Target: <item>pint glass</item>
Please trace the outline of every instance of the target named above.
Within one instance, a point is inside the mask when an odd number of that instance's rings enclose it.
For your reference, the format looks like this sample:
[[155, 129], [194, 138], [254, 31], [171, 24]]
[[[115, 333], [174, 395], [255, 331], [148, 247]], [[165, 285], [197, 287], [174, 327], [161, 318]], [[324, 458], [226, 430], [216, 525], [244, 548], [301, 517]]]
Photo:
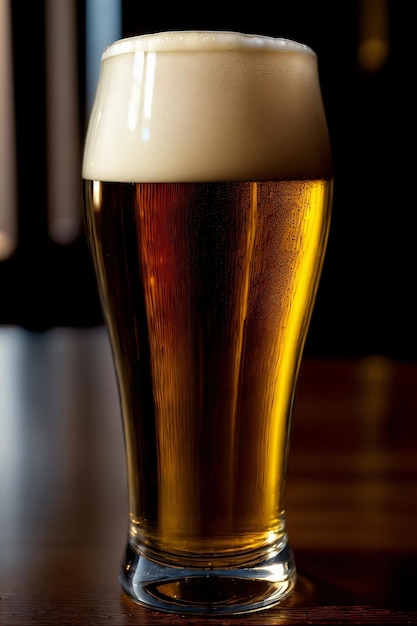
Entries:
[[119, 576], [125, 592], [140, 604], [163, 611], [225, 615], [257, 611], [280, 602], [294, 590], [296, 569], [286, 530], [285, 496], [291, 413], [298, 371], [320, 275], [328, 236], [332, 191], [332, 169], [327, 126], [319, 82], [316, 54], [308, 46], [284, 39], [228, 32], [176, 31], [131, 37], [114, 43], [103, 52], [97, 91], [86, 138], [82, 173], [86, 227], [118, 383], [126, 455], [129, 507], [126, 551]]

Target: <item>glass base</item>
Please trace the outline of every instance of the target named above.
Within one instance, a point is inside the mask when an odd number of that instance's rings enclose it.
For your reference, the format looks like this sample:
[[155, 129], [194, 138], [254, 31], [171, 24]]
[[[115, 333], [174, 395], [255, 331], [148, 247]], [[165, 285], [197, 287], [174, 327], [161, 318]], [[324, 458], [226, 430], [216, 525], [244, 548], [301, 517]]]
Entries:
[[233, 615], [258, 611], [274, 606], [290, 595], [296, 585], [296, 570], [293, 554], [288, 545], [269, 555], [267, 559], [254, 565], [235, 568], [213, 569], [183, 568], [157, 563], [138, 553], [128, 544], [120, 575], [120, 581], [124, 590], [132, 599], [140, 604], [159, 611], [199, 615]]

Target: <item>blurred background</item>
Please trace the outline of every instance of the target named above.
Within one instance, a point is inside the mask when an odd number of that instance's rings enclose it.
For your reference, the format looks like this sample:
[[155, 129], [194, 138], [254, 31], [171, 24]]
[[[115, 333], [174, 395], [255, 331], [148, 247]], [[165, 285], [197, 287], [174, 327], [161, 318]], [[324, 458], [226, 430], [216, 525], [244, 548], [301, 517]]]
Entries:
[[241, 5], [210, 4], [187, 7], [123, 0], [0, 0], [0, 325], [17, 325], [38, 333], [57, 326], [82, 327], [101, 326], [103, 321], [83, 227], [80, 177], [83, 142], [103, 48], [119, 37], [162, 30], [195, 29], [232, 30], [291, 38], [310, 45], [318, 54], [323, 97], [328, 119], [334, 161], [335, 189], [332, 225], [325, 264], [304, 354], [312, 357], [353, 358], [376, 354], [404, 360], [416, 360], [416, 251], [414, 225], [416, 206], [413, 146], [415, 98], [412, 92], [415, 52], [409, 3], [404, 0], [279, 1], [269, 5]]

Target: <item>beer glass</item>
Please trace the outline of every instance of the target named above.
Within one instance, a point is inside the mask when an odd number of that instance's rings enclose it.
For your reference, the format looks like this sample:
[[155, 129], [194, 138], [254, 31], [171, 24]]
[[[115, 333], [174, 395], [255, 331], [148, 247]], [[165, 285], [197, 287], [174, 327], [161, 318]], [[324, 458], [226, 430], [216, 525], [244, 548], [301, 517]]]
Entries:
[[328, 239], [332, 191], [332, 169], [327, 126], [319, 82], [317, 56], [308, 46], [285, 39], [229, 32], [175, 31], [129, 37], [113, 43], [103, 52], [96, 96], [86, 136], [82, 171], [86, 228], [117, 377], [126, 455], [129, 505], [127, 545], [119, 576], [124, 590], [138, 603], [162, 611], [196, 614], [230, 615], [261, 610], [282, 601], [293, 591], [297, 572], [286, 529], [285, 492], [292, 406], [298, 371]]

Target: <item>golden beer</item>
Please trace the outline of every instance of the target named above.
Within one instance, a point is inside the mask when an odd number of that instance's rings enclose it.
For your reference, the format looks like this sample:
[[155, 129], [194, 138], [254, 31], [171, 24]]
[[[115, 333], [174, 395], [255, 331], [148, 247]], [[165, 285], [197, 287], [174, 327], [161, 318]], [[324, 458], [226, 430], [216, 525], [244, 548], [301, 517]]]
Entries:
[[[98, 92], [86, 142], [83, 171], [85, 220], [104, 313], [112, 348], [120, 396], [126, 450], [129, 493], [129, 544], [121, 582], [134, 599], [163, 610], [224, 613], [258, 610], [285, 597], [294, 588], [295, 572], [285, 527], [285, 489], [291, 413], [297, 375], [327, 243], [332, 192], [331, 165], [326, 125], [317, 81], [316, 57], [310, 49], [293, 42], [229, 33], [173, 33], [138, 37], [118, 42], [104, 53]], [[209, 600], [201, 585], [211, 573], [220, 582], [216, 602]], [[146, 581], [140, 570], [142, 562], [154, 564], [158, 574]], [[236, 593], [236, 581], [243, 579], [253, 598]], [[235, 598], [231, 600], [226, 581], [232, 576]], [[270, 575], [271, 563], [281, 569], [276, 581]], [[247, 571], [255, 567], [251, 589]], [[199, 583], [184, 591], [191, 578]], [[159, 594], [162, 579], [166, 588]]]

